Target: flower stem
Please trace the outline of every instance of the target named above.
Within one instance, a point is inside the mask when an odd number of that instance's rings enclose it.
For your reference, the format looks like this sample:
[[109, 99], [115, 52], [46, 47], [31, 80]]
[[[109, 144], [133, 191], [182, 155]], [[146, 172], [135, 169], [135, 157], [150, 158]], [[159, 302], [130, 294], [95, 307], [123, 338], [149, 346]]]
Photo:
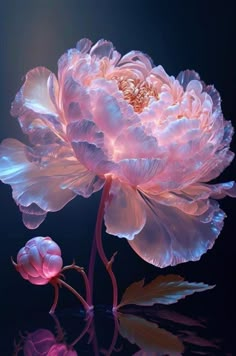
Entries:
[[111, 258], [110, 262], [107, 258], [104, 251], [102, 243], [102, 225], [104, 214], [105, 207], [105, 203], [109, 195], [110, 187], [111, 187], [112, 179], [113, 178], [109, 177], [106, 180], [103, 190], [101, 199], [98, 212], [95, 231], [95, 236], [98, 253], [103, 263], [106, 268], [109, 275], [111, 279], [113, 290], [113, 311], [115, 311], [117, 306], [118, 293], [117, 286], [116, 278], [112, 270], [112, 265], [114, 258], [115, 253]]
[[62, 268], [61, 272], [63, 272], [70, 269], [73, 269], [80, 273], [82, 276], [85, 284], [86, 294], [86, 299], [88, 305], [89, 303], [91, 309], [93, 308], [92, 301], [92, 295], [90, 287], [90, 284], [87, 275], [84, 270], [83, 267], [80, 267], [76, 265], [73, 263], [73, 264], [66, 266]]
[[56, 307], [58, 302], [59, 292], [59, 288], [57, 282], [58, 281], [53, 281], [52, 284], [54, 288], [54, 292], [55, 291], [53, 304], [49, 312], [50, 314], [54, 314], [55, 312]]
[[59, 283], [66, 288], [71, 292], [79, 299], [83, 306], [86, 311], [86, 312], [90, 312], [92, 309], [92, 308], [84, 299], [75, 289], [65, 282], [63, 280], [59, 279], [58, 278], [58, 283]]

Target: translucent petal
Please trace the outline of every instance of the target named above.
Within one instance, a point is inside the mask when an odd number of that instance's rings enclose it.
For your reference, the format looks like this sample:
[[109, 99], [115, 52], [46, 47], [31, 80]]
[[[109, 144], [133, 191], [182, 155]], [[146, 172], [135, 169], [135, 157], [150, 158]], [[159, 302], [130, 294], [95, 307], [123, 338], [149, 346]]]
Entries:
[[25, 226], [29, 229], [36, 229], [45, 219], [47, 215], [47, 212], [46, 212], [41, 209], [34, 203], [26, 207], [19, 205], [19, 208], [22, 213], [22, 219]]
[[213, 104], [213, 111], [218, 110], [220, 111], [221, 109], [221, 98], [219, 93], [215, 88], [213, 85], [209, 85], [204, 88], [204, 91], [211, 97]]
[[[72, 199], [76, 196], [79, 192], [85, 196], [91, 195], [94, 190], [100, 189], [103, 184], [103, 180], [98, 181], [93, 174], [92, 174], [76, 160], [72, 157], [67, 157], [66, 151], [64, 158], [64, 153], [55, 159], [50, 155], [47, 157], [48, 146], [41, 147], [45, 152], [45, 158], [42, 151], [43, 160], [37, 165], [34, 161], [30, 162], [27, 155], [27, 147], [18, 141], [9, 139], [4, 141], [0, 147], [0, 179], [7, 184], [11, 184], [13, 191], [13, 197], [24, 212], [24, 219], [28, 227], [35, 228], [45, 218], [46, 211], [55, 211], [59, 210]], [[35, 207], [35, 212], [29, 211]], [[68, 186], [68, 179], [71, 181]], [[38, 208], [42, 209], [39, 212]], [[26, 210], [28, 206], [29, 210]]]
[[113, 53], [113, 45], [111, 42], [101, 39], [91, 48], [90, 53], [91, 56], [95, 55], [98, 59], [105, 57], [111, 58]]
[[135, 186], [145, 184], [158, 174], [163, 168], [164, 161], [157, 159], [139, 158], [141, 159], [127, 159], [120, 161], [119, 162], [119, 166], [121, 174], [126, 179], [129, 184]]
[[101, 89], [98, 89], [91, 92], [92, 99], [93, 105], [93, 117], [94, 121], [101, 131], [108, 135], [113, 137], [117, 137], [118, 133], [122, 130], [123, 124], [123, 116], [121, 110], [120, 105], [116, 98], [108, 93]]
[[199, 216], [192, 216], [184, 213], [180, 210], [172, 207], [159, 204], [158, 199], [154, 200], [147, 197], [146, 201], [148, 205], [146, 208], [147, 220], [145, 226], [135, 239], [129, 242], [131, 246], [138, 255], [146, 261], [154, 265], [161, 267], [165, 267], [170, 265], [174, 265], [185, 262], [199, 260], [202, 255], [213, 246], [215, 240], [218, 236], [223, 226], [223, 222], [225, 215], [222, 210], [219, 209], [218, 205], [215, 201], [211, 201], [208, 210], [203, 214]]
[[67, 134], [70, 141], [79, 142], [83, 141], [92, 144], [94, 144], [98, 147], [103, 147], [104, 145], [104, 136], [103, 132], [101, 132], [93, 121], [89, 120], [81, 120], [69, 124], [67, 127]]
[[158, 143], [156, 138], [152, 136], [146, 135], [144, 127], [136, 126], [131, 126], [121, 132], [114, 143], [114, 153], [117, 161], [119, 159], [137, 158], [141, 158], [160, 157], [162, 153], [160, 147], [158, 147]]
[[80, 51], [81, 53], [85, 53], [89, 52], [90, 49], [92, 45], [92, 41], [86, 38], [82, 38], [84, 39], [79, 40], [76, 45], [76, 49]]
[[118, 181], [113, 181], [109, 195], [109, 199], [106, 204], [105, 209], [105, 213], [104, 217], [106, 228], [107, 233], [120, 237], [124, 237], [130, 240], [134, 238], [134, 236], [140, 232], [145, 224], [146, 220], [146, 215], [142, 201], [138, 195], [135, 189], [127, 185], [119, 183]]
[[27, 73], [25, 82], [18, 94], [16, 96], [15, 100], [12, 105], [11, 114], [14, 116], [19, 116], [22, 112], [24, 107], [32, 110], [37, 113], [46, 114], [52, 114], [56, 115], [57, 113], [56, 109], [50, 97], [48, 85], [48, 80], [52, 73], [47, 69], [43, 67], [37, 67]]
[[158, 195], [158, 200], [161, 204], [177, 208], [187, 214], [196, 216], [201, 215], [207, 211], [209, 207], [209, 201], [207, 198], [210, 196], [206, 194], [205, 193], [205, 197], [200, 199], [196, 196], [188, 194], [188, 195], [183, 191], [184, 192], [179, 191], [173, 192], [167, 192], [163, 194]]
[[102, 149], [97, 147], [96, 145], [87, 143], [88, 142], [72, 142], [72, 146], [74, 150], [76, 156], [79, 161], [88, 169], [99, 174], [105, 174], [111, 171], [111, 169], [114, 165], [113, 163], [109, 161], [106, 155]]
[[73, 79], [69, 71], [66, 76], [66, 79], [61, 82], [61, 86], [63, 86], [62, 101], [64, 111], [66, 120], [70, 122], [84, 119], [89, 120], [87, 119], [92, 119], [90, 98], [88, 93], [86, 89], [79, 83]]
[[176, 78], [183, 87], [185, 89], [190, 81], [195, 80], [200, 80], [200, 77], [198, 73], [192, 70], [184, 70], [186, 71], [181, 71]]
[[119, 62], [118, 65], [120, 67], [125, 67], [134, 69], [138, 70], [144, 74], [145, 76], [152, 70], [153, 64], [151, 59], [148, 55], [143, 53], [139, 51], [130, 51], [130, 52], [123, 56]]

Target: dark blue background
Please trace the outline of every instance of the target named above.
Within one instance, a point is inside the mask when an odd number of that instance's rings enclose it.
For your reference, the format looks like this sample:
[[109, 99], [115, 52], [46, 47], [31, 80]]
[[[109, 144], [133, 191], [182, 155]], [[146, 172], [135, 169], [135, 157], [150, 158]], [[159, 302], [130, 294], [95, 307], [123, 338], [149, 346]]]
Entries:
[[[22, 133], [16, 120], [10, 116], [10, 106], [26, 72], [35, 66], [45, 66], [56, 73], [58, 58], [69, 48], [73, 47], [80, 38], [87, 37], [94, 41], [104, 38], [112, 41], [118, 51], [124, 54], [133, 49], [138, 49], [150, 55], [156, 65], [162, 64], [168, 74], [176, 75], [183, 69], [195, 69], [206, 83], [215, 85], [221, 94], [224, 116], [236, 125], [236, 92], [235, 9], [233, 1], [216, 2], [212, 1], [158, 1], [132, 1], [52, 0], [50, 1], [10, 0], [0, 2], [0, 139], [14, 137], [27, 143], [27, 138]], [[11, 355], [13, 341], [19, 330], [33, 330], [39, 327], [47, 327], [39, 317], [32, 319], [35, 313], [47, 312], [53, 297], [51, 286], [37, 287], [29, 284], [16, 273], [10, 262], [10, 256], [16, 254], [29, 238], [39, 235], [52, 237], [61, 247], [65, 264], [70, 263], [74, 257], [79, 264], [87, 267], [100, 194], [96, 194], [89, 199], [77, 198], [70, 203], [60, 212], [49, 214], [45, 222], [35, 231], [30, 231], [25, 228], [21, 220], [21, 216], [11, 196], [10, 186], [0, 184], [1, 236], [0, 257], [1, 267], [0, 306], [2, 333], [1, 331], [0, 355]], [[223, 339], [224, 344], [222, 354], [232, 351], [235, 332], [235, 294], [234, 290], [236, 250], [235, 235], [236, 227], [235, 200], [227, 198], [220, 204], [228, 216], [225, 222], [225, 226], [213, 249], [203, 256], [199, 262], [184, 264], [162, 271], [146, 263], [133, 253], [126, 241], [104, 234], [104, 244], [107, 255], [111, 256], [115, 250], [119, 250], [114, 267], [118, 279], [120, 295], [131, 282], [146, 277], [150, 279], [161, 273], [175, 273], [180, 274], [190, 281], [199, 281], [217, 285], [213, 291], [194, 296], [176, 306], [189, 314], [202, 315], [208, 318], [211, 332], [214, 337]], [[99, 303], [111, 303], [110, 282], [102, 265], [98, 262], [95, 275], [96, 287], [95, 300]], [[62, 291], [59, 308], [64, 308], [76, 305], [76, 300], [65, 291]], [[221, 176], [220, 181], [235, 180], [235, 169], [236, 165], [235, 161]], [[80, 279], [76, 275], [70, 281], [79, 288]], [[236, 151], [235, 137], [232, 144], [232, 150]]]

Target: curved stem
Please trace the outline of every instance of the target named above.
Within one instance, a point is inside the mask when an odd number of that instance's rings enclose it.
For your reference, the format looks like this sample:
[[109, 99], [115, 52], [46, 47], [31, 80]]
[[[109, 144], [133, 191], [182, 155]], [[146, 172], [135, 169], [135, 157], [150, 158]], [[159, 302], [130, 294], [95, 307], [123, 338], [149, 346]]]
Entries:
[[54, 281], [50, 283], [53, 285], [55, 293], [54, 296], [54, 300], [49, 312], [50, 314], [54, 314], [55, 312], [56, 307], [58, 302], [59, 294], [59, 288], [57, 282], [58, 281]]
[[90, 287], [90, 284], [87, 275], [84, 270], [83, 268], [78, 266], [73, 263], [72, 265], [69, 265], [62, 268], [61, 272], [63, 272], [70, 269], [74, 269], [82, 275], [85, 284], [86, 294], [86, 300], [89, 305], [90, 305], [90, 310], [93, 307], [92, 302], [92, 295]]
[[58, 343], [59, 341], [59, 343], [63, 341], [65, 335], [63, 330], [58, 319], [55, 314], [51, 314], [51, 315], [53, 319], [55, 324], [56, 334], [56, 339]]
[[63, 286], [69, 290], [71, 292], [79, 299], [83, 306], [86, 311], [87, 312], [91, 311], [92, 308], [91, 307], [84, 299], [75, 289], [65, 282], [63, 280], [59, 279], [58, 278], [58, 282]]
[[113, 264], [114, 254], [112, 257], [110, 261], [109, 262], [105, 254], [102, 243], [102, 224], [104, 215], [105, 203], [109, 195], [110, 187], [111, 187], [112, 179], [113, 178], [109, 177], [106, 180], [103, 190], [101, 199], [98, 212], [95, 231], [95, 235], [97, 248], [99, 255], [103, 263], [106, 268], [111, 279], [112, 284], [113, 288], [113, 310], [116, 310], [117, 304], [118, 295], [116, 278], [112, 270], [112, 262]]

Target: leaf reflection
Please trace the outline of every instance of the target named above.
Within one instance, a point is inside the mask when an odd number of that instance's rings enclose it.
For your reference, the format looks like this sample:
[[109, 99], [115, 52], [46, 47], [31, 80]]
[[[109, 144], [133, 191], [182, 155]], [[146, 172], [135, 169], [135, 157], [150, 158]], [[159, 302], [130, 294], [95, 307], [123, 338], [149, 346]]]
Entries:
[[119, 313], [118, 316], [120, 324], [120, 328], [119, 331], [122, 336], [130, 341], [130, 343], [138, 345], [143, 351], [150, 352], [157, 352], [163, 355], [172, 355], [174, 356], [181, 355], [184, 349], [184, 345], [179, 339], [179, 338], [166, 330], [161, 328], [156, 324], [148, 321], [143, 318], [132, 315]]
[[[58, 355], [62, 356], [93, 355], [104, 355], [108, 356], [116, 354], [121, 355], [146, 356], [174, 356], [194, 354], [198, 354], [215, 355], [222, 354], [216, 341], [212, 341], [202, 335], [202, 330], [206, 330], [206, 326], [203, 322], [181, 314], [171, 310], [158, 307], [142, 307], [132, 306], [123, 308], [123, 312], [113, 314], [103, 310], [95, 310], [95, 315], [92, 314], [83, 320], [85, 323], [81, 332], [73, 341], [68, 342], [71, 336], [64, 332], [57, 318], [53, 317], [55, 324], [55, 332], [40, 328], [21, 337], [21, 340], [16, 347], [14, 355], [35, 356], [53, 356]], [[108, 315], [114, 319], [113, 337], [110, 332], [106, 327], [106, 322]], [[103, 328], [103, 340], [100, 339], [100, 332]], [[97, 315], [102, 318], [100, 323], [97, 322]], [[104, 336], [106, 339], [104, 343]]]

